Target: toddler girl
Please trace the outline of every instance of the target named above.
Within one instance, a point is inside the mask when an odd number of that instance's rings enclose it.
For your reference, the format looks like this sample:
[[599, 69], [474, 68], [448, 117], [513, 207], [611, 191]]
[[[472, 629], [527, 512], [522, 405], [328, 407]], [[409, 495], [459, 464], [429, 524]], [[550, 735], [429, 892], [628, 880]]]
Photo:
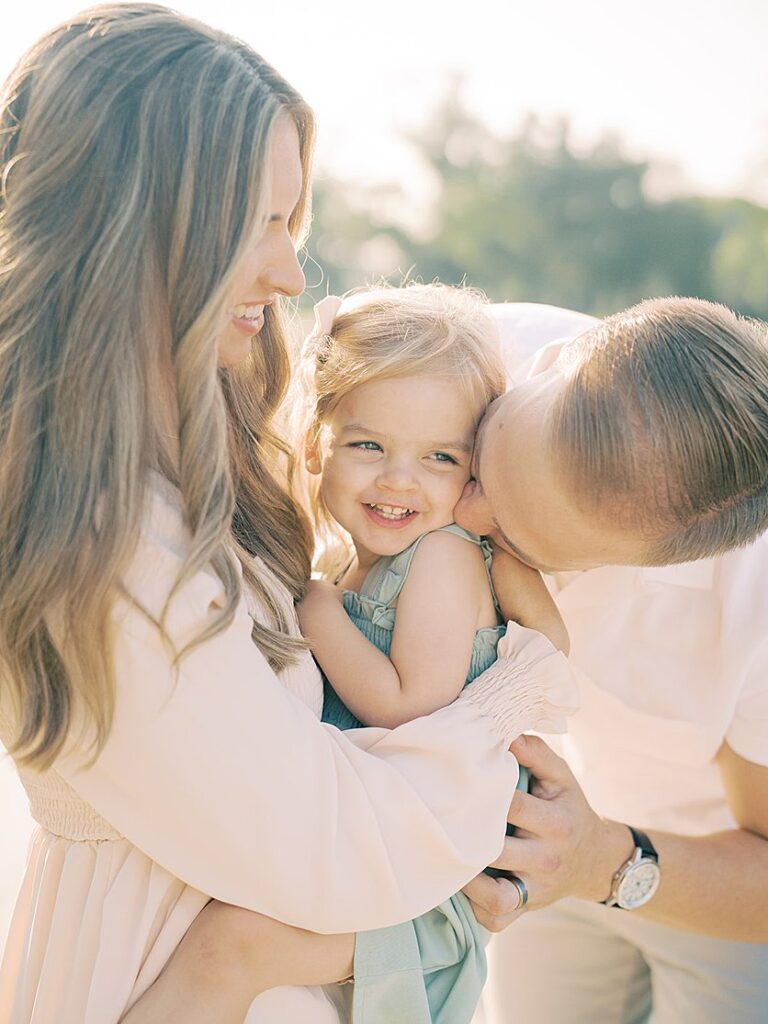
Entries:
[[[525, 665], [532, 647], [549, 641], [523, 627], [533, 627], [562, 649], [568, 644], [564, 626], [539, 574], [511, 558], [505, 561], [504, 593], [514, 593], [514, 607], [504, 609], [515, 621], [505, 628], [490, 576], [491, 547], [452, 523], [452, 511], [469, 479], [475, 429], [488, 404], [505, 391], [505, 375], [492, 324], [483, 312], [481, 300], [469, 290], [432, 285], [367, 292], [342, 305], [333, 296], [316, 307], [317, 326], [303, 350], [310, 422], [304, 433], [307, 495], [322, 548], [319, 561], [326, 578], [312, 582], [298, 610], [302, 629], [326, 678], [323, 720], [341, 728], [372, 726], [392, 728], [444, 707], [496, 659], [499, 642], [505, 636], [501, 654], [520, 657], [520, 729], [558, 729], [552, 713], [574, 703], [567, 671], [559, 662], [547, 695], [527, 683]], [[414, 921], [354, 936], [314, 935], [231, 906], [209, 904], [157, 983], [126, 1018], [131, 1024], [152, 1021], [242, 1021], [250, 1001], [262, 990], [280, 985], [330, 983], [355, 975], [351, 996], [354, 1024], [401, 1020], [421, 1024], [469, 1024], [485, 978], [485, 934], [462, 893]]]

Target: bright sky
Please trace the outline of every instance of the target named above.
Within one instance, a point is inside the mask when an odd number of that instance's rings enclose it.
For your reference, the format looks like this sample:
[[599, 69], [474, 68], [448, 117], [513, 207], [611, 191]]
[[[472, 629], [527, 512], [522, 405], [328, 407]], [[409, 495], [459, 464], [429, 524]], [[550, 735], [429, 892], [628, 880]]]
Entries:
[[[472, 0], [387, 0], [387, 4], [345, 0], [177, 0], [176, 8], [240, 36], [269, 59], [305, 96], [318, 114], [320, 129], [319, 166], [348, 181], [396, 181], [418, 191], [414, 165], [399, 132], [423, 125], [452, 73], [464, 75], [466, 103], [498, 131], [514, 130], [529, 111], [548, 118], [570, 117], [577, 141], [588, 143], [610, 130], [622, 135], [627, 157], [656, 158], [680, 168], [666, 175], [666, 187], [703, 192], [749, 195], [768, 205], [768, 3], [764, 0], [589, 0]], [[0, 42], [0, 72], [4, 76], [22, 50], [47, 28], [79, 8], [78, 0], [7, 0], [13, 15], [4, 17]]]

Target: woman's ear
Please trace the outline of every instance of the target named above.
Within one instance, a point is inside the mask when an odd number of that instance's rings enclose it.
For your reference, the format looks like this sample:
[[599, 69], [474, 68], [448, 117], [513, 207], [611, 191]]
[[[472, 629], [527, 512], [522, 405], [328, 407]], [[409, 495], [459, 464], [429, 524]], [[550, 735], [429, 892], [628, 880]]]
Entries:
[[310, 474], [319, 475], [322, 471], [322, 462], [320, 454], [320, 446], [318, 438], [309, 436], [305, 442], [304, 451], [305, 468]]

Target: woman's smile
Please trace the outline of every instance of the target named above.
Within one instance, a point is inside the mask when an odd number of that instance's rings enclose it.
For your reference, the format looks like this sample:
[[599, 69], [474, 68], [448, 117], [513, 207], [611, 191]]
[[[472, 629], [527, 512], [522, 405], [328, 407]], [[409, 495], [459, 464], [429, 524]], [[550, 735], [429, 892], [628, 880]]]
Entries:
[[257, 334], [264, 325], [264, 317], [265, 303], [258, 304], [242, 304], [235, 307], [231, 312], [231, 321], [237, 329], [249, 335]]

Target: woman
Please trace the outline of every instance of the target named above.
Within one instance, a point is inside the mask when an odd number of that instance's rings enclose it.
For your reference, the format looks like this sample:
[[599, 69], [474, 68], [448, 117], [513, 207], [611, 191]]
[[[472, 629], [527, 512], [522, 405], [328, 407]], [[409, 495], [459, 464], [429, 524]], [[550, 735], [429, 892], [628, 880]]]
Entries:
[[[192, 921], [211, 896], [314, 931], [359, 931], [411, 918], [449, 896], [499, 853], [517, 768], [507, 743], [548, 713], [546, 694], [569, 682], [563, 660], [539, 637], [531, 640], [526, 670], [511, 688], [509, 668], [494, 669], [444, 711], [393, 731], [369, 730], [350, 736], [320, 725], [321, 683], [295, 625], [292, 605], [308, 579], [310, 537], [280, 480], [277, 457], [286, 452], [270, 425], [289, 378], [280, 303], [304, 287], [296, 252], [305, 219], [313, 117], [296, 93], [245, 45], [153, 5], [98, 7], [50, 33], [21, 61], [7, 87], [0, 123], [0, 160], [3, 170], [0, 299], [0, 478], [4, 498], [0, 515], [0, 737], [17, 761], [39, 828], [10, 935], [0, 981], [0, 1022], [115, 1022], [155, 978]], [[279, 1010], [277, 1019], [314, 1019], [315, 1009]]]

